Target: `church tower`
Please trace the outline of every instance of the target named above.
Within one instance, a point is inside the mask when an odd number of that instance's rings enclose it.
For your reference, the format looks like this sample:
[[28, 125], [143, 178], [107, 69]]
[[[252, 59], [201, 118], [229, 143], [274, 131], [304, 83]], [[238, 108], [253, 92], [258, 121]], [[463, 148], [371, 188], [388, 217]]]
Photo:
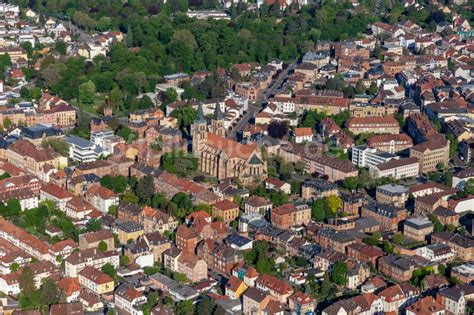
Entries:
[[207, 140], [207, 122], [205, 118], [203, 112], [202, 106], [201, 102], [198, 106], [197, 114], [196, 118], [194, 122], [191, 126], [192, 146], [192, 151], [194, 156], [198, 157], [201, 151]]
[[213, 118], [211, 121], [210, 132], [222, 137], [225, 137], [226, 135], [224, 123], [224, 118], [221, 109], [219, 100], [217, 100], [217, 101], [214, 113]]

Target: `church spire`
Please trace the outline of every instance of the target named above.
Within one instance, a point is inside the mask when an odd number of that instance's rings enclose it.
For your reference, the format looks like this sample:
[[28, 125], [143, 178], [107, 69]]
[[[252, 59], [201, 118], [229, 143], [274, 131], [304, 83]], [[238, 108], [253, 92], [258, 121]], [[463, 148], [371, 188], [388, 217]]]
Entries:
[[223, 118], [222, 111], [221, 111], [219, 99], [218, 98], [216, 105], [214, 113], [214, 119], [217, 120], [223, 120]]
[[201, 102], [198, 106], [196, 118], [194, 122], [196, 124], [206, 123], [206, 122], [203, 111]]

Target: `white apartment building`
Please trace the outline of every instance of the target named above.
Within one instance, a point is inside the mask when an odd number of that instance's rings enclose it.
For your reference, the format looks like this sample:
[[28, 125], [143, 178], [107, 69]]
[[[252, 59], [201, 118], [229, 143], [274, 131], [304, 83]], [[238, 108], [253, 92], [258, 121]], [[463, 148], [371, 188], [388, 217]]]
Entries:
[[416, 254], [432, 262], [444, 262], [452, 260], [454, 257], [454, 250], [448, 245], [440, 243], [435, 243], [437, 244], [432, 244], [427, 246], [421, 247], [416, 249]]
[[395, 159], [399, 159], [399, 157], [393, 154], [386, 152], [380, 151], [376, 149], [371, 148], [365, 145], [361, 145], [352, 148], [352, 163], [360, 167], [368, 167], [370, 168], [380, 164], [382, 164]]
[[391, 177], [395, 179], [400, 179], [405, 178], [414, 177], [418, 176], [419, 172], [419, 161], [415, 158], [404, 158], [400, 159], [394, 159], [384, 163], [376, 165], [370, 168], [369, 169], [371, 176], [376, 178], [385, 177]]
[[77, 162], [82, 163], [96, 161], [102, 153], [102, 149], [98, 147], [89, 141], [75, 136], [67, 136], [66, 139], [69, 145], [69, 158], [70, 158]]

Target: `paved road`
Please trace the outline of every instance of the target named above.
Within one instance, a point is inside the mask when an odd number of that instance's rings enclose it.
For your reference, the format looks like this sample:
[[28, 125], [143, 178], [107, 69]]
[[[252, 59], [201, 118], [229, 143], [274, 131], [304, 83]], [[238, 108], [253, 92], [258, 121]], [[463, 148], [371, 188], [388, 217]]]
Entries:
[[237, 140], [237, 134], [241, 132], [246, 125], [248, 124], [251, 119], [255, 117], [255, 113], [259, 112], [259, 107], [249, 104], [247, 112], [246, 112], [238, 122], [234, 128], [229, 132], [227, 137], [234, 140]]
[[270, 84], [268, 88], [263, 91], [261, 96], [257, 103], [261, 103], [266, 100], [270, 97], [275, 94], [275, 93], [283, 84], [285, 82], [296, 67], [296, 63], [291, 63], [286, 69], [282, 70], [275, 81]]
[[75, 34], [79, 35], [78, 42], [83, 43], [89, 42], [92, 41], [92, 35], [87, 32], [76, 25], [72, 23], [68, 17], [62, 15], [52, 14], [46, 14], [44, 15], [52, 18], [57, 21], [62, 23], [68, 28]]
[[238, 122], [231, 132], [228, 134], [228, 138], [232, 139], [237, 140], [237, 134], [243, 130], [243, 129], [261, 108], [262, 107], [262, 103], [266, 102], [268, 98], [274, 95], [275, 93], [283, 84], [296, 67], [296, 63], [292, 63], [278, 75], [277, 79], [272, 82], [267, 89], [264, 90], [259, 100], [256, 101], [255, 105], [249, 105], [247, 112], [243, 116]]

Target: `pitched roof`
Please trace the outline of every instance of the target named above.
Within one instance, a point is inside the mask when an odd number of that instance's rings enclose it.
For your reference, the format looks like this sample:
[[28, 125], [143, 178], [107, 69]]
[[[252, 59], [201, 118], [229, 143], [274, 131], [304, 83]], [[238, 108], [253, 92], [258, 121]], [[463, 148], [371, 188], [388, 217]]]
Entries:
[[239, 206], [233, 202], [227, 199], [223, 199], [223, 200], [217, 202], [213, 204], [213, 208], [214, 207], [220, 210], [225, 211], [237, 208], [239, 208]]
[[64, 278], [59, 281], [57, 285], [61, 289], [62, 289], [66, 296], [70, 296], [75, 293], [81, 291], [81, 289], [79, 281], [77, 277], [73, 277], [71, 278]]
[[218, 150], [224, 151], [228, 156], [230, 158], [234, 158], [239, 157], [237, 158], [247, 159], [255, 152], [259, 151], [258, 145], [254, 143], [248, 144], [243, 144], [224, 137], [219, 136], [213, 133], [208, 133], [207, 142], [208, 145]]
[[46, 183], [48, 184], [41, 186], [41, 191], [42, 191], [58, 199], [64, 199], [71, 198], [73, 197], [72, 193], [71, 193], [64, 188], [55, 184], [51, 183]]

